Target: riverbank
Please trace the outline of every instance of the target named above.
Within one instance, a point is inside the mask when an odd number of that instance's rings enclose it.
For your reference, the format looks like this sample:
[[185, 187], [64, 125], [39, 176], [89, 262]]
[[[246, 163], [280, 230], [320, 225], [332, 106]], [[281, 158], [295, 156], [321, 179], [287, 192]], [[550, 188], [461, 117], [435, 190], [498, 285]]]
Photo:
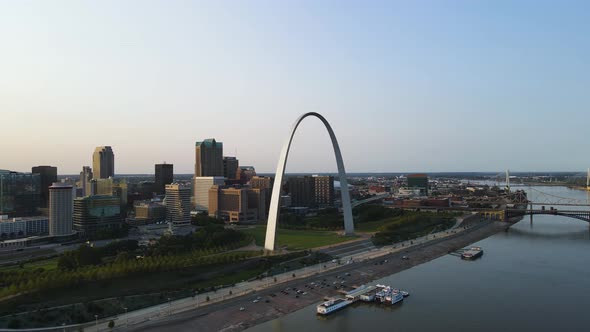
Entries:
[[[360, 285], [402, 271], [445, 255], [449, 252], [469, 245], [508, 228], [511, 224], [500, 222], [482, 222], [470, 228], [443, 238], [435, 238], [423, 243], [409, 247], [391, 249], [391, 251], [369, 254], [364, 261], [347, 264], [327, 272], [278, 284], [241, 297], [209, 305], [197, 310], [191, 310], [159, 319], [155, 322], [144, 322], [129, 328], [132, 331], [158, 331], [165, 328], [177, 331], [192, 331], [196, 330], [213, 331], [240, 331], [259, 324], [285, 315], [319, 302], [326, 296], [338, 296], [337, 292], [331, 288], [306, 288], [305, 285], [324, 279], [331, 284], [341, 279], [335, 277], [350, 273], [346, 280], [347, 285]], [[287, 291], [288, 295], [280, 292], [293, 287], [304, 290], [307, 294], [298, 296], [293, 291]], [[409, 256], [409, 260], [403, 260], [401, 256]], [[259, 296], [261, 301], [252, 302]]]

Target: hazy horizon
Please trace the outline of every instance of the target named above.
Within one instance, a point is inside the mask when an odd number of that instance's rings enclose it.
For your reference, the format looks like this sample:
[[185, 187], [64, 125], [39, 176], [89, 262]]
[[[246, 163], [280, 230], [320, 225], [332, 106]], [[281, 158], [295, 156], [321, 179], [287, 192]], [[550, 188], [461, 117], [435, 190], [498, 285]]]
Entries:
[[[590, 85], [589, 2], [508, 1], [478, 2], [464, 0], [450, 3], [434, 1], [399, 2], [299, 1], [204, 2], [166, 1], [7, 1], [0, 3], [0, 31], [4, 31], [0, 68], [0, 106], [3, 128], [0, 143], [0, 170], [29, 171], [35, 165], [57, 165], [59, 174], [78, 174], [84, 165], [90, 165], [95, 146], [111, 145], [115, 155], [115, 174], [153, 174], [155, 163], [172, 163], [177, 174], [193, 173], [195, 141], [213, 137], [224, 143], [225, 155], [237, 155], [241, 165], [254, 165], [259, 173], [273, 173], [281, 148], [296, 117], [311, 110], [325, 115], [336, 133], [348, 173], [424, 171], [520, 170], [584, 172], [590, 165], [586, 152], [590, 102], [586, 89]], [[293, 142], [287, 173], [336, 172], [336, 165], [328, 135], [317, 118], [303, 122]]]

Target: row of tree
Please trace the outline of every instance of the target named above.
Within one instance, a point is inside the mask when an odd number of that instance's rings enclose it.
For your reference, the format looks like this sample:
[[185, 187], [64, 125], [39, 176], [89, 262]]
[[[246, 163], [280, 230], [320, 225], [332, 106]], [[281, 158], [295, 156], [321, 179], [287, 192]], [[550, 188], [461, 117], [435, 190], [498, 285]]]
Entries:
[[89, 265], [69, 270], [55, 270], [3, 272], [0, 276], [3, 286], [0, 290], [0, 299], [12, 295], [28, 293], [43, 290], [77, 286], [86, 283], [113, 279], [149, 273], [180, 270], [185, 268], [237, 262], [260, 254], [256, 252], [232, 252], [220, 254], [210, 254], [206, 255], [201, 251], [196, 251], [188, 254], [169, 256], [152, 256], [129, 259], [116, 260], [112, 263], [99, 265]]

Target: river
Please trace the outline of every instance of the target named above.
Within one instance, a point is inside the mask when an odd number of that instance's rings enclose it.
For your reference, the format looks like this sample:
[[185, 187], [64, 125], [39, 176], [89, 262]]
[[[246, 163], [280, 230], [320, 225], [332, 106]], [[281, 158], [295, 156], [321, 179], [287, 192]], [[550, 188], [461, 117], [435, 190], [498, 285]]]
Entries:
[[[534, 217], [532, 225], [528, 216], [510, 228], [508, 232], [499, 233], [475, 244], [485, 249], [483, 257], [474, 261], [464, 261], [455, 256], [447, 255], [418, 266], [376, 281], [410, 291], [411, 295], [403, 303], [390, 306], [357, 303], [327, 317], [320, 317], [315, 314], [315, 305], [248, 329], [252, 332], [266, 331], [333, 332], [379, 330], [390, 331], [590, 331], [590, 232], [590, 228], [587, 222], [560, 216], [543, 215]], [[538, 191], [557, 196], [574, 198], [588, 202], [590, 198], [587, 192], [558, 187], [515, 187], [512, 189], [525, 189], [532, 200], [542, 199]]]

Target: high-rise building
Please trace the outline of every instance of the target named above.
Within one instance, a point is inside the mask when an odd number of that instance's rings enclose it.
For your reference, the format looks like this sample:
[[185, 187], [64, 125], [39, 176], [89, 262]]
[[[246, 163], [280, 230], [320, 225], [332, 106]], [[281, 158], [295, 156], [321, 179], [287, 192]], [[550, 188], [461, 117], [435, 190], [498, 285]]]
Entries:
[[265, 190], [248, 188], [244, 187], [240, 188], [215, 185], [209, 189], [209, 216], [219, 218], [229, 222], [256, 222], [265, 220]]
[[313, 176], [314, 182], [314, 200], [315, 206], [320, 207], [330, 207], [334, 206], [334, 176]]
[[113, 196], [118, 197], [120, 201], [120, 205], [123, 207], [127, 205], [127, 200], [128, 188], [127, 183], [123, 180], [117, 181], [111, 177], [107, 179], [95, 179], [91, 180], [91, 189], [92, 195]]
[[212, 139], [206, 139], [201, 142], [196, 142], [195, 165], [195, 177], [212, 176], [224, 176], [223, 163], [223, 143], [211, 138]]
[[165, 194], [165, 185], [173, 183], [173, 164], [168, 164], [165, 163], [161, 164], [155, 164], [155, 182], [158, 194]]
[[120, 229], [124, 223], [121, 214], [120, 198], [112, 196], [94, 195], [74, 199], [74, 211], [73, 218], [74, 230], [80, 232], [83, 237], [93, 237], [101, 233], [114, 231]]
[[93, 169], [94, 173], [93, 175], [95, 179], [105, 179], [114, 176], [114, 154], [112, 148], [109, 146], [100, 146], [95, 149], [93, 156]]
[[39, 174], [40, 178], [40, 199], [39, 203], [41, 208], [47, 208], [49, 201], [49, 187], [55, 182], [57, 182], [57, 167], [49, 166], [36, 166], [32, 168], [32, 174]]
[[272, 177], [260, 176], [253, 176], [250, 181], [250, 184], [252, 188], [265, 189], [272, 189], [273, 183], [273, 179]]
[[166, 195], [165, 202], [167, 213], [167, 220], [173, 224], [177, 225], [180, 224], [190, 224], [191, 220], [190, 216], [191, 200], [191, 190], [189, 186], [186, 186], [176, 183], [166, 185]]
[[71, 234], [73, 229], [73, 202], [74, 198], [73, 193], [73, 186], [59, 183], [54, 183], [49, 188], [49, 236], [59, 236]]
[[420, 190], [420, 195], [427, 196], [428, 194], [428, 176], [425, 174], [410, 174], [408, 175], [407, 176], [407, 187], [410, 189], [415, 189]]
[[225, 156], [227, 157], [223, 157], [223, 168], [224, 172], [223, 176], [228, 179], [233, 180], [237, 179], [238, 173], [239, 162], [237, 158], [235, 157], [229, 157]]
[[315, 207], [315, 181], [313, 177], [309, 176], [299, 176], [297, 177], [290, 177], [288, 180], [288, 186], [289, 192], [291, 196], [291, 206], [296, 207]]
[[272, 189], [274, 180], [272, 177], [258, 176], [253, 176], [250, 181], [250, 186], [254, 189], [259, 189], [263, 191], [266, 199], [265, 204], [265, 215], [267, 215], [270, 206], [270, 202], [272, 195]]
[[253, 177], [257, 175], [254, 167], [252, 166], [240, 166], [238, 169], [238, 178], [242, 184], [247, 184]]
[[194, 177], [193, 181], [194, 199], [194, 206], [197, 211], [208, 211], [209, 205], [209, 190], [212, 186], [217, 185], [224, 185], [224, 177]]
[[92, 195], [91, 186], [90, 182], [93, 178], [93, 175], [92, 170], [90, 166], [83, 166], [83, 169], [81, 173], [80, 171], [79, 186], [82, 190], [82, 196], [85, 196]]
[[22, 173], [4, 170], [0, 170], [0, 215], [7, 215], [11, 217], [29, 216], [38, 214], [40, 194], [40, 174]]
[[135, 222], [138, 224], [146, 224], [158, 222], [166, 220], [166, 206], [162, 202], [146, 201], [140, 201], [134, 203], [135, 215]]

